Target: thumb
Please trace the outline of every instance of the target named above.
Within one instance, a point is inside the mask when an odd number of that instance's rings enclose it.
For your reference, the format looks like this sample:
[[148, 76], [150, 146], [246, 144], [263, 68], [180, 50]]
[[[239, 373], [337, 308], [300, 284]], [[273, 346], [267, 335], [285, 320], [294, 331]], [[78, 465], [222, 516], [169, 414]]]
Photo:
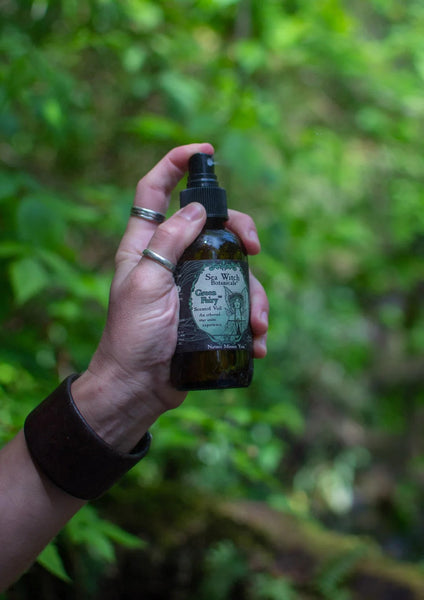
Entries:
[[[149, 248], [174, 264], [176, 264], [186, 248], [194, 241], [201, 231], [206, 220], [206, 212], [203, 206], [199, 203], [193, 202], [181, 209], [159, 226], [150, 241]], [[165, 270], [161, 265], [154, 264], [149, 267]], [[149, 260], [150, 263], [154, 262]]]

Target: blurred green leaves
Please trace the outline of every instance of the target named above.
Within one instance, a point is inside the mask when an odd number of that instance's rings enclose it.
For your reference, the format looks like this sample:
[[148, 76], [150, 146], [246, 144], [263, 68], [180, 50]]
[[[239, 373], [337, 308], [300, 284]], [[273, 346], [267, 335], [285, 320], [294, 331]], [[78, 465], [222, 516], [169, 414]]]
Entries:
[[60, 579], [68, 583], [72, 581], [65, 569], [61, 558], [56, 545], [52, 541], [41, 553], [38, 557], [37, 562], [45, 568], [51, 573]]
[[92, 556], [104, 562], [109, 563], [114, 561], [115, 556], [114, 543], [129, 548], [141, 548], [145, 546], [145, 542], [139, 538], [125, 531], [111, 522], [100, 518], [94, 508], [90, 506], [84, 506], [72, 519], [66, 526], [65, 530], [70, 542], [76, 547], [81, 546]]
[[[102, 331], [116, 247], [123, 232], [136, 183], [172, 145], [194, 141], [211, 141], [215, 146], [219, 181], [227, 190], [230, 207], [251, 213], [258, 226], [263, 252], [249, 262], [267, 290], [271, 306], [268, 358], [256, 365], [254, 382], [248, 390], [191, 395], [180, 409], [160, 420], [149, 460], [127, 478], [131, 487], [172, 477], [192, 486], [292, 507], [298, 498], [303, 512], [361, 533], [364, 526], [390, 548], [394, 538], [402, 556], [415, 558], [422, 551], [411, 532], [422, 527], [419, 515], [404, 506], [423, 505], [424, 491], [416, 466], [423, 457], [422, 428], [423, 347], [424, 165], [422, 150], [424, 103], [422, 98], [424, 10], [420, 1], [323, 2], [218, 0], [159, 0], [25, 2], [8, 0], [0, 7], [0, 271], [1, 293], [0, 435], [3, 443], [17, 431], [29, 409], [70, 371], [85, 369]], [[91, 512], [79, 544], [90, 547], [90, 530], [102, 556], [112, 558], [111, 539]], [[288, 583], [263, 580], [263, 597], [295, 597]], [[370, 484], [375, 468], [389, 486], [383, 500]], [[334, 584], [324, 582], [321, 594], [344, 593], [343, 572]]]
[[10, 272], [11, 282], [15, 298], [18, 304], [22, 304], [41, 291], [49, 284], [49, 278], [48, 274], [41, 264], [36, 260], [29, 258], [23, 258], [10, 264]]

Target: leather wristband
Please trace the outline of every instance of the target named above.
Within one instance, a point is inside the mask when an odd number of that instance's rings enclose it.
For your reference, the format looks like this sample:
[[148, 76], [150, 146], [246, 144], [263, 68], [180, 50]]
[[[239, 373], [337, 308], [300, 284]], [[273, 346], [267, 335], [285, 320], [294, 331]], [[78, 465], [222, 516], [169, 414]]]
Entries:
[[75, 404], [71, 392], [71, 383], [80, 376], [75, 374], [68, 377], [38, 406], [26, 418], [24, 432], [27, 445], [33, 460], [43, 473], [55, 484], [68, 493], [80, 499], [89, 500], [99, 497], [140, 460], [146, 455], [150, 446], [151, 436], [148, 431], [130, 453], [119, 453], [97, 435], [85, 420]]

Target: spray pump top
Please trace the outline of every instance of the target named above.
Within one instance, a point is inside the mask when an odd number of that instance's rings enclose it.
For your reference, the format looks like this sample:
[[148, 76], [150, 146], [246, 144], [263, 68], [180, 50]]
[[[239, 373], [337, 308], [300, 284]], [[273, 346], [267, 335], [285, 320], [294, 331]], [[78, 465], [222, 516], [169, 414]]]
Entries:
[[182, 207], [191, 202], [199, 202], [205, 207], [208, 218], [219, 218], [228, 220], [226, 193], [224, 189], [219, 187], [218, 181], [214, 171], [214, 160], [213, 155], [202, 153], [198, 153], [191, 156], [189, 163], [189, 169], [187, 183], [187, 189], [180, 191], [180, 206]]

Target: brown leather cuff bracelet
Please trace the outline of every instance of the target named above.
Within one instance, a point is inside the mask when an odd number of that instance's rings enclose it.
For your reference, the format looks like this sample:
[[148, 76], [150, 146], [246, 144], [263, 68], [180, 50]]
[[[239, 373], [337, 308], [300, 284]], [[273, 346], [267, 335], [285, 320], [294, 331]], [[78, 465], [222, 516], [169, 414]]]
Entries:
[[94, 499], [101, 495], [148, 453], [152, 438], [148, 431], [133, 450], [126, 455], [115, 450], [99, 437], [84, 419], [74, 402], [71, 393], [71, 384], [79, 376], [75, 374], [65, 379], [47, 398], [27, 416], [24, 427], [25, 438], [30, 453], [34, 461], [44, 474], [56, 485], [73, 496], [86, 500]]

